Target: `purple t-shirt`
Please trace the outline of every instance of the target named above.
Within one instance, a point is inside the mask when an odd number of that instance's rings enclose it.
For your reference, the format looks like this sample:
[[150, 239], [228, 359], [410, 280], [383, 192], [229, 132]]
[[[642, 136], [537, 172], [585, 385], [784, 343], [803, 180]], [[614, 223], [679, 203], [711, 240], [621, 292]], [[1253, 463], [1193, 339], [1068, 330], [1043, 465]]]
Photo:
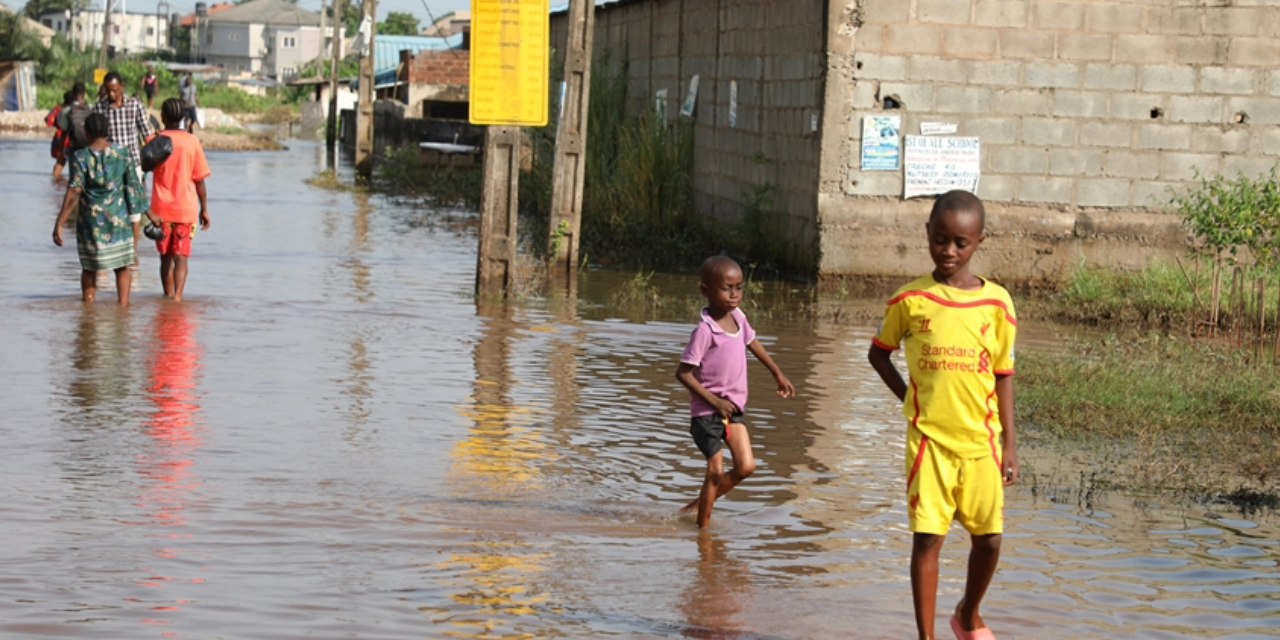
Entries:
[[[755, 333], [749, 324], [744, 313], [735, 308], [730, 314], [739, 327], [738, 333], [731, 334], [724, 331], [708, 314], [704, 307], [700, 315], [700, 321], [693, 331], [689, 342], [681, 357], [681, 362], [694, 366], [694, 376], [712, 395], [727, 399], [741, 410], [745, 410], [748, 394], [746, 348], [755, 338]], [[715, 409], [696, 394], [690, 392], [691, 415], [695, 417], [717, 413]]]

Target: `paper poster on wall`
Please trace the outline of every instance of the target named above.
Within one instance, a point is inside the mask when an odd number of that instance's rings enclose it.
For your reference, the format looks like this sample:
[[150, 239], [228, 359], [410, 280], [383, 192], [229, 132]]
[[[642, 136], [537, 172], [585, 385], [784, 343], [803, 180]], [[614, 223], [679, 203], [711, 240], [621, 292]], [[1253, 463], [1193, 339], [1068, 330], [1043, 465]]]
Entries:
[[920, 122], [920, 135], [934, 135], [953, 134], [957, 132], [957, 125], [954, 123], [930, 122]]
[[861, 168], [864, 171], [879, 170], [899, 170], [901, 156], [901, 143], [899, 134], [901, 126], [901, 116], [867, 116], [863, 118], [862, 137]]
[[732, 128], [736, 128], [737, 118], [737, 95], [738, 93], [736, 80], [730, 82], [729, 99], [729, 126]]
[[942, 137], [909, 135], [905, 137], [904, 152], [905, 177], [903, 198], [940, 194], [957, 189], [976, 193], [980, 175], [980, 140], [976, 137]]
[[659, 119], [665, 119], [666, 115], [666, 105], [668, 94], [667, 88], [663, 88], [656, 91], [655, 96], [655, 111]]
[[699, 83], [699, 75], [693, 75], [690, 81], [688, 91], [680, 110], [680, 116], [692, 117], [696, 102]]

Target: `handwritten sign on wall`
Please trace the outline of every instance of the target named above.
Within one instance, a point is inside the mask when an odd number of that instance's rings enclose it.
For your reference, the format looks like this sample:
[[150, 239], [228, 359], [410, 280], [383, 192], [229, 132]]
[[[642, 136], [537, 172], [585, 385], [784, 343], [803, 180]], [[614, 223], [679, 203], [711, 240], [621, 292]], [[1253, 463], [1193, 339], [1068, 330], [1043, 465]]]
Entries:
[[905, 177], [903, 198], [940, 194], [957, 189], [973, 192], [977, 191], [980, 174], [980, 140], [976, 137], [946, 137], [909, 135], [905, 137], [904, 152]]

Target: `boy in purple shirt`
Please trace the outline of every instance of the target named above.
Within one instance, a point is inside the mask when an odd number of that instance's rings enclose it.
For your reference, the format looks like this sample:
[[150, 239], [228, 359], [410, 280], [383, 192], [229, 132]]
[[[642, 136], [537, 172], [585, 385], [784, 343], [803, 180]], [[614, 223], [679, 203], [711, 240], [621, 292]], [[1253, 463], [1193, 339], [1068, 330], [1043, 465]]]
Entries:
[[[709, 464], [699, 497], [681, 509], [683, 513], [697, 506], [697, 523], [700, 529], [708, 526], [714, 501], [753, 473], [755, 465], [746, 426], [742, 420], [747, 398], [746, 350], [750, 350], [769, 370], [776, 381], [778, 395], [784, 398], [795, 396], [795, 388], [774, 363], [756, 337], [744, 314], [738, 309], [742, 296], [744, 278], [739, 265], [730, 258], [719, 256], [707, 259], [701, 267], [701, 292], [708, 302], [682, 356], [676, 378], [689, 390], [692, 419], [690, 433]], [[728, 443], [734, 462], [734, 468], [726, 474], [723, 469], [723, 443]]]

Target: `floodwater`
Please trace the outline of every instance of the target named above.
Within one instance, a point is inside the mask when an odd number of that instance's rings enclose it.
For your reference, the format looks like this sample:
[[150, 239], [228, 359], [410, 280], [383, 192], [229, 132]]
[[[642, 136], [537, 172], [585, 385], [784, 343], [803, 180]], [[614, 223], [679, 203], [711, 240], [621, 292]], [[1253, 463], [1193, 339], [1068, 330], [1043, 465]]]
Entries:
[[[122, 313], [107, 290], [92, 307], [79, 304], [75, 249], [53, 247], [48, 233], [63, 191], [49, 180], [45, 141], [0, 139], [0, 327], [0, 439], [0, 638], [549, 638], [901, 638], [913, 636], [902, 478], [903, 419], [863, 358], [872, 328], [825, 323], [756, 327], [801, 396], [779, 401], [762, 366], [753, 366], [749, 419], [759, 462], [758, 473], [720, 503], [708, 536], [674, 511], [695, 494], [704, 465], [686, 434], [685, 395], [672, 376], [692, 321], [637, 323], [608, 317], [607, 292], [623, 275], [589, 273], [577, 313], [553, 305], [477, 306], [472, 297], [476, 221], [470, 212], [432, 212], [359, 195], [318, 190], [302, 182], [324, 164], [322, 147], [297, 142], [289, 152], [209, 153], [212, 230], [198, 234], [185, 304], [160, 299], [154, 249], [144, 249], [133, 307]], [[1273, 515], [1248, 518], [1216, 507], [1149, 504], [1124, 495], [1069, 499], [1023, 486], [1009, 491], [1004, 557], [983, 611], [1000, 638], [1274, 638], [1280, 635], [1280, 528]], [[947, 611], [959, 597], [968, 537], [954, 531], [944, 552], [940, 610]]]

